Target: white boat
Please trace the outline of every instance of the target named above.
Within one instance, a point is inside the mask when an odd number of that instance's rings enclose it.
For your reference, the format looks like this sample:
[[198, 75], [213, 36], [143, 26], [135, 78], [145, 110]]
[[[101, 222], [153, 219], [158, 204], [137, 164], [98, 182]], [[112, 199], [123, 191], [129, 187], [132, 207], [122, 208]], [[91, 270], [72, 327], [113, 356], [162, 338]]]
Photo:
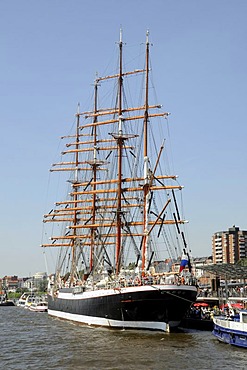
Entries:
[[19, 299], [17, 305], [19, 307], [23, 307], [23, 309], [26, 305], [26, 302], [29, 295], [29, 293], [23, 293]]
[[18, 303], [17, 304], [18, 307], [21, 307], [29, 309], [31, 306], [35, 307], [38, 303], [43, 302], [47, 304], [45, 300], [39, 296], [37, 296], [33, 293], [26, 292], [22, 294], [22, 295], [19, 299]]
[[214, 324], [213, 334], [219, 341], [239, 347], [247, 348], [247, 310], [240, 310], [239, 314], [232, 316], [216, 317], [215, 316], [213, 320]]
[[47, 312], [48, 310], [48, 306], [47, 302], [43, 301], [39, 301], [41, 302], [34, 302], [30, 304], [29, 309], [30, 311], [39, 312]]

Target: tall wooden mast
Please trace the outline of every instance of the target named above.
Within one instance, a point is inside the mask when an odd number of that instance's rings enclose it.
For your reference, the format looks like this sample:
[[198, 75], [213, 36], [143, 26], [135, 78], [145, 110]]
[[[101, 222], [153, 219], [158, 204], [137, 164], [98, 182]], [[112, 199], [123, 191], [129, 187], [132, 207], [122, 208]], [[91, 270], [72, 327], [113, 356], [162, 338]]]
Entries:
[[144, 199], [143, 224], [144, 234], [142, 245], [142, 270], [143, 274], [147, 265], [147, 253], [148, 231], [148, 204], [150, 191], [149, 170], [148, 146], [148, 131], [149, 109], [149, 103], [148, 98], [149, 90], [148, 92], [149, 84], [149, 33], [147, 30], [146, 37], [146, 64], [145, 71], [146, 69], [145, 88], [145, 101], [144, 106], [145, 106], [143, 127], [144, 133], [143, 151], [144, 159], [144, 183], [143, 187]]
[[122, 38], [122, 30], [120, 30], [119, 53], [119, 67], [118, 90], [118, 133], [117, 137], [118, 155], [118, 180], [117, 203], [117, 211], [116, 218], [117, 222], [116, 243], [116, 273], [119, 273], [120, 268], [121, 238], [121, 227], [122, 209], [121, 205], [122, 183], [122, 156], [123, 140], [122, 133], [123, 135], [122, 126], [123, 122], [122, 111], [122, 95], [123, 79], [122, 72], [123, 74], [122, 67], [122, 45], [123, 47]]
[[[93, 146], [94, 146], [92, 167], [93, 175], [92, 188], [93, 192], [92, 197], [92, 225], [96, 225], [95, 224], [96, 214], [96, 193], [97, 171], [97, 125], [93, 125]], [[93, 267], [94, 247], [95, 245], [95, 227], [93, 226], [91, 227], [90, 240], [91, 238], [90, 258], [89, 264], [90, 268], [90, 272], [92, 271]], [[97, 108], [98, 90], [98, 81], [96, 78], [94, 88], [94, 117], [93, 122], [96, 123], [97, 121], [97, 114], [98, 106]]]
[[[78, 197], [76, 184], [78, 184], [78, 177], [79, 155], [78, 151], [79, 147], [79, 140], [80, 142], [79, 135], [80, 120], [79, 107], [79, 103], [78, 105], [78, 110], [76, 115], [77, 119], [76, 126], [75, 150], [76, 148], [75, 155], [75, 171], [74, 178], [72, 181], [73, 186], [75, 190], [74, 193], [73, 198], [75, 205], [73, 213], [73, 225], [76, 226], [77, 224], [77, 203]], [[76, 264], [77, 260], [76, 251], [76, 244], [77, 246], [76, 238], [77, 230], [78, 229], [74, 228], [73, 233], [74, 238], [71, 241], [72, 253], [71, 274], [70, 280], [70, 284], [73, 285], [75, 277], [76, 271]]]

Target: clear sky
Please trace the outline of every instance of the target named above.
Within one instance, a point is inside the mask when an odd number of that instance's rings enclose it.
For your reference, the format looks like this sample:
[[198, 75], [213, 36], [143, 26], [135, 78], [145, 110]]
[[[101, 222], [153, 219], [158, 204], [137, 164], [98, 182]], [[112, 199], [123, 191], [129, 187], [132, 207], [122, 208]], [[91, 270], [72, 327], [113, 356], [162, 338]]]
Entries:
[[171, 112], [170, 124], [173, 147], [173, 162], [181, 184], [185, 185], [184, 198], [185, 215], [189, 222], [189, 242], [194, 256], [211, 255], [211, 238], [214, 232], [228, 229], [234, 224], [247, 231], [247, 173], [246, 169], [247, 151], [247, 127], [246, 123], [247, 91], [247, 0], [241, 0], [41, 0], [0, 0], [0, 119], [1, 135], [0, 156], [1, 160], [0, 205], [0, 276], [16, 274], [23, 277], [46, 269], [40, 246], [42, 234], [42, 216], [50, 207], [47, 203], [47, 186], [49, 179], [49, 168], [56, 154], [59, 137], [64, 134], [73, 119], [78, 101], [82, 105], [89, 95], [96, 71], [103, 71], [110, 58], [115, 43], [119, 38], [119, 30], [122, 25], [125, 43], [138, 46], [145, 40], [146, 29], [150, 29], [151, 50], [155, 84], [158, 96], [167, 111]]

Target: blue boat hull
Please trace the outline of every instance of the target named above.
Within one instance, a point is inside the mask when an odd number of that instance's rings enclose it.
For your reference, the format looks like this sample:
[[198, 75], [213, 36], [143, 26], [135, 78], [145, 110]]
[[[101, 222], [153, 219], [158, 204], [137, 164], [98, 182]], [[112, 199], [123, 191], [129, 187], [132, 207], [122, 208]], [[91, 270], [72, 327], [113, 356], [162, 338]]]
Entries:
[[[239, 323], [233, 321], [233, 322], [225, 320], [220, 320], [223, 324], [223, 325], [219, 323], [215, 322], [214, 324], [214, 328], [212, 334], [220, 341], [228, 344], [233, 345], [238, 347], [247, 348], [247, 332], [244, 328], [244, 330], [239, 330], [236, 328]], [[226, 325], [224, 325], [224, 322], [225, 321]]]

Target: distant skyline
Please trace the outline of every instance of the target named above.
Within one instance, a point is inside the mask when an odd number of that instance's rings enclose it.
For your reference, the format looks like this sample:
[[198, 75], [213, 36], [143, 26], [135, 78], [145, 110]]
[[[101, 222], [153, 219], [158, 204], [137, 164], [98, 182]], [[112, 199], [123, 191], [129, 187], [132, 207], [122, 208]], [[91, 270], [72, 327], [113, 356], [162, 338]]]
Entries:
[[194, 257], [212, 255], [211, 237], [215, 232], [226, 230], [234, 225], [247, 231], [247, 199], [246, 195], [247, 177], [246, 167], [247, 147], [246, 101], [247, 97], [247, 21], [247, 0], [153, 0], [126, 0], [122, 2], [114, 0], [56, 0], [30, 1], [28, 0], [0, 1], [0, 39], [1, 47], [0, 70], [1, 87], [0, 92], [1, 106], [0, 113], [1, 135], [0, 155], [2, 176], [1, 180], [0, 277], [7, 275], [29, 276], [39, 271], [46, 271], [46, 264], [40, 247], [42, 236], [42, 217], [51, 205], [51, 198], [47, 193], [50, 165], [59, 152], [58, 144], [60, 136], [69, 131], [79, 101], [82, 107], [87, 105], [96, 71], [102, 75], [111, 58], [121, 27], [126, 48], [138, 48], [145, 40], [146, 29], [150, 30], [151, 56], [156, 92], [166, 111], [172, 112], [169, 120], [174, 168], [184, 189], [184, 214], [189, 221], [188, 230], [190, 248]]

